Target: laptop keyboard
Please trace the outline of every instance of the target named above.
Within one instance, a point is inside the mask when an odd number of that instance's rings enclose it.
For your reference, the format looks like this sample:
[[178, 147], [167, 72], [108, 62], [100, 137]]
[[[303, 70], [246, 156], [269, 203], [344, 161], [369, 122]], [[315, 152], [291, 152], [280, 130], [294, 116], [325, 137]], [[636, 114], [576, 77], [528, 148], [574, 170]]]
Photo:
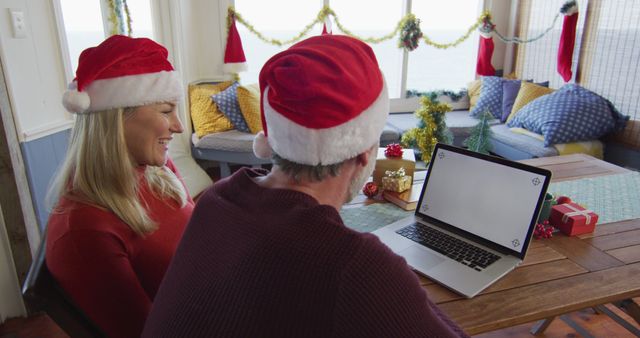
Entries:
[[413, 241], [421, 244], [478, 271], [480, 271], [496, 261], [501, 257], [499, 256], [449, 235], [418, 223], [414, 223], [395, 232]]

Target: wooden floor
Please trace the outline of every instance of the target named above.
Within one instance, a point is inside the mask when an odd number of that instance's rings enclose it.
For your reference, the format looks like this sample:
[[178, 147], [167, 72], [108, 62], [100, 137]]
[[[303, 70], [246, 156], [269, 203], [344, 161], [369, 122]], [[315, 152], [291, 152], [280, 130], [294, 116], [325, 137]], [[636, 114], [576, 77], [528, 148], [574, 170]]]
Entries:
[[[0, 326], [0, 338], [64, 338], [68, 337], [47, 315], [37, 315], [29, 318], [21, 318], [11, 319]], [[604, 314], [596, 314], [592, 309], [586, 309], [581, 311], [569, 314], [568, 317], [595, 337], [619, 338], [628, 337], [633, 337], [633, 335]], [[572, 328], [561, 320], [556, 318], [546, 331], [537, 337], [557, 338], [564, 337], [583, 337]], [[489, 338], [520, 337], [534, 337], [528, 332], [533, 323], [527, 324], [474, 336], [475, 337]], [[623, 312], [612, 306], [607, 307], [622, 317], [633, 323], [636, 328], [640, 328], [640, 326], [632, 320]], [[636, 299], [637, 303], [640, 299]]]

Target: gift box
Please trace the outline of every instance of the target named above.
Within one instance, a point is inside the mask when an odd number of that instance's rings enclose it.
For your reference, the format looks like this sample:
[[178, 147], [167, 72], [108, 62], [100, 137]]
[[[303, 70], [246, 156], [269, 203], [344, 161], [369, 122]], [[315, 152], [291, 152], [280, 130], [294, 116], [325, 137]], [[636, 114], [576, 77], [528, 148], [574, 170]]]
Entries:
[[593, 232], [598, 219], [598, 215], [592, 211], [584, 208], [576, 203], [571, 202], [568, 203], [556, 205], [552, 207], [549, 223], [557, 227], [565, 234], [569, 236], [573, 236], [581, 234]]
[[378, 151], [375, 168], [373, 174], [373, 182], [382, 187], [382, 177], [384, 177], [386, 171], [396, 171], [404, 167], [406, 175], [413, 177], [415, 169], [415, 157], [413, 149], [403, 149], [401, 157], [389, 157], [385, 156], [385, 148], [378, 148]]
[[412, 176], [392, 177], [384, 176], [386, 177], [382, 177], [382, 184], [383, 190], [388, 190], [398, 192], [403, 192], [411, 188], [412, 184]]

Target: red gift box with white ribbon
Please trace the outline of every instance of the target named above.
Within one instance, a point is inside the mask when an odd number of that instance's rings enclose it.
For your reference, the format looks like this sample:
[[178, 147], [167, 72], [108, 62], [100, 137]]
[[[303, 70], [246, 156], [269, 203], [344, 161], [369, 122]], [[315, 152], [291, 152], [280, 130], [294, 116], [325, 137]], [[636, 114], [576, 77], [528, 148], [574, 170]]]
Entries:
[[591, 210], [586, 209], [575, 203], [571, 202], [552, 206], [549, 223], [555, 226], [568, 236], [573, 236], [581, 234], [593, 232], [599, 216]]

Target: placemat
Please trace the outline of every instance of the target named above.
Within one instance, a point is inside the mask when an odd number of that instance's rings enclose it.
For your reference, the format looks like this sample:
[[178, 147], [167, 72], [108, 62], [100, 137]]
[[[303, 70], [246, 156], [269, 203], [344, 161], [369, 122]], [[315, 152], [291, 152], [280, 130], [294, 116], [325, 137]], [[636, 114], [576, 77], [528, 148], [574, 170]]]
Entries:
[[636, 218], [640, 218], [640, 173], [636, 172], [587, 178], [576, 180], [559, 182], [550, 184], [548, 191], [556, 197], [562, 195], [568, 196], [575, 202], [595, 212], [599, 217], [597, 224], [601, 224], [631, 219]]
[[376, 203], [365, 206], [343, 209], [339, 212], [346, 226], [360, 232], [370, 232], [408, 216], [412, 215], [415, 211], [406, 211], [398, 207], [391, 203]]

